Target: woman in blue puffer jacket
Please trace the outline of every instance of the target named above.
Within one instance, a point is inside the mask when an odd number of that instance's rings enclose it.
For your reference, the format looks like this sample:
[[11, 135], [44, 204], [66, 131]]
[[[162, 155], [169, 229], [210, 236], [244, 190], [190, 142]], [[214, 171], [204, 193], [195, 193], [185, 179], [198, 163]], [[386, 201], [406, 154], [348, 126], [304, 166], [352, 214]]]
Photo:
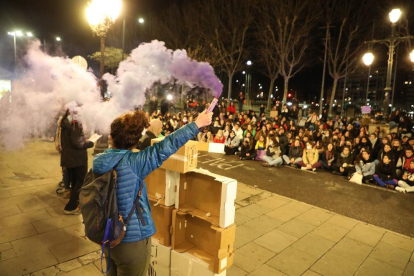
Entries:
[[119, 116], [112, 122], [109, 139], [111, 147], [103, 153], [95, 156], [93, 163], [93, 172], [97, 174], [103, 174], [114, 168], [117, 172], [117, 192], [118, 207], [125, 222], [142, 184], [142, 195], [139, 200], [141, 215], [134, 211], [126, 231], [125, 236], [119, 245], [111, 249], [111, 257], [105, 250], [106, 260], [111, 263], [108, 275], [121, 275], [136, 276], [146, 275], [150, 260], [151, 248], [151, 242], [150, 238], [156, 231], [151, 215], [151, 211], [144, 180], [147, 175], [157, 168], [189, 140], [195, 137], [198, 133], [200, 128], [211, 124], [213, 113], [201, 113], [195, 122], [191, 123], [167, 136], [163, 141], [138, 152], [130, 151], [136, 147], [144, 129], [149, 126], [148, 119], [142, 111], [136, 111]]

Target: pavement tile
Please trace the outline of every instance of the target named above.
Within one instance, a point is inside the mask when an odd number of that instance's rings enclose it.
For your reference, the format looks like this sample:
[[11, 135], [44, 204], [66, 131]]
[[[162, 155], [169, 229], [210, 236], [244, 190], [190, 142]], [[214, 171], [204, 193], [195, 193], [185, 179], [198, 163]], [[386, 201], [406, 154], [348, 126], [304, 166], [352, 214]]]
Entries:
[[[276, 253], [279, 253], [292, 244], [298, 240], [296, 237], [290, 235], [280, 231], [276, 229], [273, 230], [254, 240], [254, 242]], [[236, 235], [236, 240], [237, 238], [237, 233]]]
[[371, 251], [370, 257], [378, 260], [401, 269], [405, 269], [406, 266], [409, 261], [412, 253], [407, 251], [383, 242], [379, 242], [372, 252]]
[[234, 257], [234, 264], [236, 265], [245, 271], [250, 272], [254, 271], [255, 269], [259, 267], [270, 259], [275, 256], [276, 253], [265, 248], [255, 243], [251, 242], [236, 250], [237, 252]]
[[409, 263], [406, 268], [404, 272], [403, 276], [410, 276], [414, 275], [414, 264], [413, 262], [409, 262]]
[[346, 238], [344, 238], [337, 244], [328, 252], [311, 267], [311, 270], [322, 275], [342, 275], [340, 276], [354, 275], [354, 274], [370, 253], [372, 251], [372, 247], [356, 241]]
[[33, 276], [52, 276], [59, 275], [59, 270], [54, 266], [52, 266], [47, 268], [34, 272], [36, 273], [30, 274]]
[[[63, 204], [59, 205], [43, 209], [52, 217], [55, 217], [63, 215], [64, 213], [63, 211], [66, 204], [62, 203]], [[67, 198], [66, 200], [68, 200]]]
[[1, 243], [0, 246], [0, 252], [11, 249], [12, 247], [10, 242], [5, 242], [7, 243]]
[[2, 207], [6, 207], [26, 202], [28, 200], [33, 199], [33, 196], [31, 195], [21, 195], [23, 196], [18, 196], [6, 198], [0, 199], [0, 208]]
[[80, 224], [77, 224], [63, 228], [67, 235], [71, 236], [73, 238], [81, 238], [86, 239], [85, 232], [85, 225], [82, 223], [78, 223]]
[[316, 235], [312, 233], [309, 233], [309, 234], [305, 236], [290, 246], [294, 248], [309, 254], [317, 257], [321, 257], [322, 256], [332, 248], [335, 244], [336, 243], [329, 240]]
[[102, 276], [102, 273], [97, 268], [94, 264], [88, 264], [90, 265], [83, 266], [79, 268], [63, 274], [60, 274], [58, 275], [73, 276], [85, 275], [90, 276]]
[[[285, 276], [287, 275], [265, 264], [264, 264], [258, 268], [248, 275], [249, 276], [265, 276], [263, 275], [270, 276]], [[232, 275], [228, 274], [226, 275], [230, 276]]]
[[12, 196], [16, 196], [30, 194], [37, 192], [42, 190], [42, 187], [33, 186], [33, 187], [18, 188], [18, 189], [9, 190], [9, 192]]
[[32, 223], [33, 225], [39, 233], [42, 233], [62, 228], [76, 224], [78, 224], [83, 221], [82, 220], [82, 216], [78, 215], [63, 215], [55, 217], [54, 217], [43, 220], [37, 221]]
[[22, 255], [27, 254], [31, 252], [35, 252], [52, 246], [58, 244], [64, 243], [73, 239], [71, 236], [67, 235], [63, 229], [59, 229], [53, 231], [17, 240], [11, 242], [13, 249], [16, 251], [17, 255]]
[[276, 195], [273, 195], [273, 196], [257, 202], [256, 204], [263, 206], [272, 210], [273, 210], [282, 206], [290, 202], [290, 201]]
[[315, 228], [315, 226], [306, 222], [300, 220], [296, 218], [293, 219], [285, 223], [277, 228], [278, 230], [288, 234], [295, 237], [300, 238], [307, 234]]
[[[11, 216], [22, 213], [22, 212], [18, 206], [16, 205], [10, 205], [8, 206], [0, 207], [0, 218], [7, 217], [7, 216]], [[1, 226], [3, 224], [0, 224], [0, 228]]]
[[244, 184], [239, 182], [237, 187], [237, 191], [239, 191], [243, 193], [246, 193], [252, 195], [256, 195], [263, 192], [263, 190], [255, 188], [249, 185]]
[[339, 242], [350, 230], [341, 227], [327, 222], [324, 223], [313, 230], [312, 233], [319, 236], [334, 242]]
[[8, 242], [27, 237], [37, 235], [38, 233], [32, 224], [25, 224], [18, 227], [5, 227], [1, 229], [0, 230], [0, 243]]
[[241, 225], [236, 228], [236, 234], [235, 239], [234, 248], [237, 249], [246, 244], [252, 241], [260, 236], [260, 233], [252, 229], [245, 226], [246, 225]]
[[[252, 218], [241, 214], [239, 214], [239, 209], [237, 209], [236, 212], [235, 218], [235, 222], [237, 225], [241, 225], [251, 220], [252, 220]], [[243, 206], [242, 208], [244, 208]]]
[[10, 249], [0, 252], [0, 261], [8, 260], [9, 259], [13, 258], [17, 256], [15, 250], [13, 249]]
[[299, 215], [300, 215], [300, 212], [298, 212], [287, 207], [288, 204], [287, 204], [272, 211], [266, 214], [266, 215], [276, 219], [280, 221], [286, 222], [294, 218]]
[[254, 195], [253, 195], [249, 197], [239, 201], [238, 203], [246, 206], [252, 204], [254, 204], [271, 196], [272, 194], [272, 193], [265, 191], [262, 192], [258, 194]]
[[412, 262], [414, 262], [414, 253], [413, 253], [410, 260]]
[[292, 201], [287, 204], [283, 206], [285, 207], [292, 210], [297, 211], [295, 212], [303, 213], [307, 211], [312, 208], [312, 206], [307, 204], [296, 201]]
[[369, 257], [361, 266], [355, 275], [358, 276], [379, 276], [377, 275], [386, 276], [390, 276], [403, 275], [404, 271], [393, 266], [375, 259]]
[[249, 221], [244, 224], [246, 226], [262, 234], [264, 234], [274, 229], [284, 223], [280, 221], [265, 215], [264, 215]]
[[5, 225], [8, 227], [18, 227], [19, 225], [26, 224], [44, 219], [52, 217], [44, 210], [38, 210], [36, 211], [18, 214], [11, 216], [4, 217], [0, 218], [0, 225]]
[[256, 204], [252, 204], [248, 206], [240, 209], [238, 211], [239, 214], [244, 215], [251, 218], [256, 218], [264, 214], [269, 212], [271, 210], [265, 207]]
[[266, 263], [268, 265], [288, 275], [296, 276], [297, 275], [301, 275], [313, 265], [318, 258], [313, 255], [308, 254], [302, 251], [296, 249], [291, 246], [283, 251], [275, 257]]
[[100, 246], [88, 240], [80, 239], [75, 239], [68, 242], [56, 245], [49, 247], [49, 249], [59, 262], [63, 262], [82, 256], [97, 250], [99, 250]]
[[351, 230], [353, 228], [359, 223], [358, 221], [341, 215], [335, 214], [337, 215], [334, 215], [325, 222], [327, 222], [341, 227], [347, 229]]
[[[68, 272], [77, 268], [81, 267], [83, 265], [77, 260], [79, 259], [73, 259], [75, 260], [66, 261], [68, 262], [61, 263], [58, 265], [57, 266], [59, 269], [65, 272]], [[99, 263], [100, 265], [100, 261], [99, 259]]]
[[312, 271], [313, 270], [308, 270], [303, 274], [301, 275], [304, 276], [319, 276], [321, 275], [317, 273]]
[[58, 263], [56, 259], [48, 249], [45, 249], [40, 251], [35, 254], [32, 253], [24, 255], [18, 256], [14, 258], [0, 262], [0, 270], [2, 275], [13, 276], [18, 276], [34, 272], [54, 265]]
[[374, 229], [362, 224], [359, 224], [353, 228], [346, 236], [347, 238], [352, 239], [356, 241], [358, 241], [370, 246], [373, 247], [380, 241], [383, 235], [382, 233], [378, 232]]
[[12, 196], [11, 195], [9, 192], [10, 191], [2, 190], [0, 192], [0, 199], [4, 198], [8, 198]]
[[414, 251], [414, 240], [410, 239], [407, 237], [401, 235], [388, 232], [382, 237], [381, 242], [387, 243], [399, 248], [412, 252]]
[[238, 189], [236, 196], [236, 200], [234, 201], [239, 202], [247, 198], [252, 196], [251, 194], [240, 192]]
[[317, 226], [321, 224], [333, 216], [334, 215], [326, 211], [325, 210], [313, 208], [298, 216], [297, 219], [299, 219], [313, 225]]

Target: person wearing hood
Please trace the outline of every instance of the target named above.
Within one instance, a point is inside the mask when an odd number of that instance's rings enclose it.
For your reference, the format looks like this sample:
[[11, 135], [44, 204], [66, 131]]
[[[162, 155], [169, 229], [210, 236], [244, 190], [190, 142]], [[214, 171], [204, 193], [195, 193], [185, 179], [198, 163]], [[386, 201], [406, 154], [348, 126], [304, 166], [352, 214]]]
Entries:
[[349, 172], [353, 165], [353, 161], [354, 159], [349, 146], [344, 146], [342, 153], [338, 156], [336, 163], [332, 165], [333, 173], [342, 175], [347, 176]]
[[[105, 247], [105, 257], [110, 266], [109, 275], [115, 275], [142, 276], [147, 274], [151, 253], [151, 237], [156, 231], [151, 214], [151, 210], [148, 198], [146, 185], [144, 179], [153, 171], [161, 166], [163, 162], [175, 153], [198, 133], [200, 128], [211, 124], [212, 118], [212, 113], [201, 113], [195, 121], [172, 133], [163, 140], [138, 152], [132, 151], [140, 139], [145, 128], [150, 126], [148, 119], [142, 111], [133, 111], [116, 118], [111, 124], [109, 140], [110, 147], [104, 153], [94, 156], [92, 172], [101, 175], [115, 168], [117, 175], [117, 187], [116, 191], [118, 208], [125, 222], [128, 215], [133, 208], [132, 216], [129, 223], [126, 227], [125, 235], [120, 244], [111, 249], [111, 255]], [[139, 195], [139, 208], [133, 206], [138, 193]]]
[[409, 162], [409, 166], [406, 170], [405, 167], [402, 176], [402, 180], [398, 181], [398, 186], [400, 186], [395, 188], [395, 189], [400, 192], [414, 192], [414, 161], [413, 159]]
[[72, 185], [71, 189], [69, 202], [64, 206], [64, 213], [69, 215], [72, 214], [79, 214], [78, 202], [79, 198], [79, 194], [78, 192], [84, 181], [88, 168], [88, 158], [87, 149], [93, 147], [94, 143], [85, 138], [82, 125], [78, 120], [78, 115], [76, 111], [69, 112], [69, 109], [62, 118], [61, 125], [61, 166], [65, 167], [67, 180]]
[[145, 135], [143, 135], [139, 143], [139, 149], [142, 150], [143, 150], [151, 145], [151, 140], [159, 137], [161, 133], [163, 127], [163, 123], [158, 119], [154, 119], [150, 121], [150, 125], [145, 133]]

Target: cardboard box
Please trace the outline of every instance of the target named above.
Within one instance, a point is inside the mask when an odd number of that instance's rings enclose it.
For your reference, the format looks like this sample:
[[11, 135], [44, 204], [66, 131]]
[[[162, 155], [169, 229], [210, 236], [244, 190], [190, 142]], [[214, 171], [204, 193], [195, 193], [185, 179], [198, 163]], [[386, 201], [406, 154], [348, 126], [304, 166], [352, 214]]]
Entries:
[[[160, 168], [172, 171], [181, 173], [185, 173], [197, 168], [198, 142], [190, 140], [175, 153], [171, 156], [162, 164]], [[156, 138], [151, 140], [151, 145], [161, 142], [165, 138]]]
[[173, 210], [173, 224], [172, 249], [180, 253], [186, 252], [191, 254], [201, 260], [207, 263], [210, 270], [216, 273], [220, 273], [224, 271], [233, 264], [235, 232], [236, 226], [233, 224], [226, 228], [220, 228], [213, 225], [207, 221], [179, 210]]
[[193, 255], [189, 253], [184, 252], [183, 254], [173, 250], [171, 253], [171, 276], [226, 276], [226, 270], [225, 270], [219, 274], [214, 273], [213, 271], [209, 270], [209, 264], [199, 259]]
[[172, 218], [172, 213], [174, 209], [174, 206], [165, 206], [161, 204], [154, 206], [157, 202], [157, 201], [151, 199], [149, 200], [151, 208], [152, 217], [154, 221], [156, 232], [153, 237], [160, 244], [166, 246], [170, 246], [171, 244]]
[[211, 223], [211, 224], [225, 228], [234, 223], [235, 215], [235, 208], [234, 203], [237, 192], [237, 181], [233, 179], [218, 175], [202, 169], [196, 169], [196, 170], [180, 176], [179, 184], [177, 187], [175, 204], [175, 208], [203, 219]]
[[172, 206], [175, 204], [176, 194], [176, 186], [179, 185], [180, 173], [175, 172], [159, 168], [152, 172], [144, 179], [146, 183], [148, 197], [153, 200], [158, 201], [160, 200], [160, 204], [167, 206]]
[[212, 143], [198, 142], [198, 151], [203, 152], [220, 153], [224, 153], [224, 150], [225, 144], [217, 143]]
[[151, 251], [151, 259], [150, 264], [148, 270], [148, 276], [170, 276], [171, 262], [171, 248], [160, 244], [158, 239], [152, 238]]
[[277, 110], [274, 110], [270, 111], [270, 117], [273, 118], [277, 117], [278, 115], [278, 111]]

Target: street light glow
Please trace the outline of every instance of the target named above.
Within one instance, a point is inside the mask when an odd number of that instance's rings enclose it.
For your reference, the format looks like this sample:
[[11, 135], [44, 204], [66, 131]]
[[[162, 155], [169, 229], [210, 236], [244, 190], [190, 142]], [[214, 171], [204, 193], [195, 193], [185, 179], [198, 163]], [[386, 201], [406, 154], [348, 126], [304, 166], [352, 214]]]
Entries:
[[402, 13], [400, 9], [393, 9], [389, 14], [390, 21], [393, 23], [396, 23], [399, 19]]
[[410, 54], [411, 63], [412, 61], [414, 64], [414, 49]]
[[142, 24], [146, 21], [142, 18], [139, 18], [138, 21], [141, 25]]
[[56, 37], [56, 41], [59, 41], [60, 43], [61, 39], [60, 37]]
[[242, 74], [245, 74], [245, 71], [242, 71]]
[[169, 100], [169, 101], [173, 99], [173, 96], [170, 94], [167, 95], [167, 100]]
[[14, 31], [15, 35], [21, 37], [19, 36], [23, 36], [23, 35], [22, 31], [15, 31], [15, 33]]
[[107, 21], [112, 22], [116, 20], [120, 13], [122, 8], [122, 0], [92, 0], [86, 9], [86, 15], [88, 23], [92, 26], [97, 26], [101, 24], [106, 25]]
[[363, 61], [366, 66], [370, 66], [373, 62], [374, 58], [374, 55], [373, 54], [369, 52], [370, 53], [366, 53], [363, 57]]
[[252, 61], [249, 60], [245, 63], [249, 66], [253, 65], [252, 64]]
[[34, 35], [30, 32], [28, 32], [26, 34], [28, 37], [32, 37]]

